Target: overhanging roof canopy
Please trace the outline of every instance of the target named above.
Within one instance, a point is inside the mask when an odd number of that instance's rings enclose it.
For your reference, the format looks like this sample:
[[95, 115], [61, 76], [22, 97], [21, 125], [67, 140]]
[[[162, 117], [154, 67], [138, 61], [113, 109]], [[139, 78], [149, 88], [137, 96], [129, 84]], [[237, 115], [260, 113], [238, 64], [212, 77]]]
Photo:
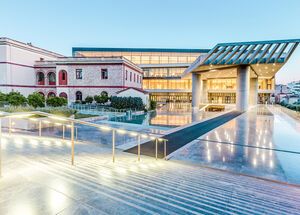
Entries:
[[[198, 57], [194, 63], [185, 71], [185, 75], [191, 72], [208, 72], [212, 70], [230, 68], [240, 65], [253, 65], [252, 69], [258, 73], [258, 71], [263, 69], [267, 71], [267, 70], [274, 75], [283, 65], [287, 61], [298, 45], [300, 41], [300, 39], [295, 39], [291, 40], [284, 40], [264, 41], [248, 42], [226, 43], [222, 43], [218, 44], [206, 55]], [[267, 64], [272, 64], [272, 67], [268, 67]]]

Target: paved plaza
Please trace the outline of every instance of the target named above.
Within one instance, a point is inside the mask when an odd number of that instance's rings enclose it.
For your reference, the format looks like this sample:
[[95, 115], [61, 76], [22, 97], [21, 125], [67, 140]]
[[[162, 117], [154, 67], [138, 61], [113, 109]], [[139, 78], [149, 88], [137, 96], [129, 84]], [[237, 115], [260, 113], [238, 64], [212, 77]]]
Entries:
[[296, 187], [212, 169], [170, 161], [158, 160], [142, 156], [141, 161], [137, 163], [137, 156], [117, 151], [116, 163], [112, 163], [111, 156], [111, 148], [101, 144], [77, 142], [75, 149], [75, 165], [71, 166], [70, 142], [57, 139], [44, 138], [40, 139], [26, 136], [6, 136], [2, 137], [2, 176], [0, 186], [0, 214], [150, 214], [263, 214], [297, 214], [300, 210], [300, 188]]

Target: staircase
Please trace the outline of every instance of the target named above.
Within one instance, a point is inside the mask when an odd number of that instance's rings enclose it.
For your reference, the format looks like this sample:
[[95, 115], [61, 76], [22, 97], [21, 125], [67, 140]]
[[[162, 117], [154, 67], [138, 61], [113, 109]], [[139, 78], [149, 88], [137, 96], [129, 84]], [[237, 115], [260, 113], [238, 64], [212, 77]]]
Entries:
[[[135, 155], [118, 151], [116, 156], [117, 162], [112, 164], [110, 148], [91, 143], [76, 143], [75, 167], [70, 165], [70, 148], [68, 142], [48, 141], [40, 141], [32, 147], [29, 139], [23, 138], [22, 148], [17, 144], [21, 142], [6, 137], [3, 159], [4, 163], [4, 174], [11, 175], [17, 171], [19, 181], [28, 181], [32, 184], [36, 184], [62, 194], [70, 202], [63, 207], [58, 208], [55, 214], [141, 214], [269, 214], [300, 214], [300, 187], [296, 187], [229, 173], [221, 171], [169, 161], [158, 160], [148, 157], [142, 157], [141, 162], [137, 162]], [[4, 175], [3, 182], [0, 187], [0, 191], [1, 201], [14, 201], [1, 193], [7, 183], [9, 177]], [[22, 186], [29, 187], [27, 183], [22, 183], [14, 195], [16, 199]], [[3, 204], [0, 204], [0, 214], [6, 214], [1, 212]], [[46, 211], [49, 204], [44, 202]], [[31, 170], [30, 174], [24, 170]], [[27, 202], [31, 200], [29, 195]]]

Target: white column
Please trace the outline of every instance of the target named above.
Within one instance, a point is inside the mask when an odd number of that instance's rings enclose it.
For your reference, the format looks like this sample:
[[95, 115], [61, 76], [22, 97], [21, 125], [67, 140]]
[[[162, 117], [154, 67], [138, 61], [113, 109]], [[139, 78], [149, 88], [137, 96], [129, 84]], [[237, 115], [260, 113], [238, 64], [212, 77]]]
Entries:
[[237, 68], [237, 82], [236, 101], [236, 109], [239, 111], [247, 111], [249, 104], [249, 94], [250, 76], [250, 67], [246, 65], [242, 65]]
[[207, 96], [208, 98], [207, 91], [207, 80], [202, 80], [201, 85], [202, 83], [201, 96], [201, 103], [207, 103], [208, 101]]
[[250, 78], [250, 93], [249, 104], [252, 105], [257, 105], [258, 89], [258, 78]]
[[198, 110], [200, 102], [200, 97], [201, 81], [201, 75], [194, 73], [192, 73], [192, 107], [194, 110]]

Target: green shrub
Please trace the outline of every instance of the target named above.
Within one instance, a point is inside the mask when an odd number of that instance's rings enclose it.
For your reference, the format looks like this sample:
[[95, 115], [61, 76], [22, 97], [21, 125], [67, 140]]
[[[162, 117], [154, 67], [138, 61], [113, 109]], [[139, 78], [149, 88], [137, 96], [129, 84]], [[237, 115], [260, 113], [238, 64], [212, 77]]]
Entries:
[[35, 93], [33, 93], [29, 95], [28, 96], [27, 101], [28, 99], [28, 103], [29, 105], [34, 107], [35, 108], [40, 107], [44, 107], [45, 105], [45, 100], [44, 96], [39, 93], [33, 92]]
[[120, 97], [114, 96], [112, 97], [111, 98], [111, 107], [118, 109], [129, 109], [144, 110], [145, 107], [144, 106], [142, 99], [138, 97]]
[[6, 104], [8, 103], [7, 100], [7, 95], [1, 92], [0, 93], [0, 107], [2, 107]]
[[14, 112], [28, 112], [36, 110], [33, 107], [29, 106], [6, 106], [8, 107], [4, 107], [0, 108], [0, 111], [5, 112], [13, 113]]
[[76, 113], [75, 115], [75, 119], [81, 119], [83, 118], [96, 117], [100, 115], [85, 114], [80, 113]]
[[285, 101], [281, 101], [280, 104], [280, 105], [285, 107], [287, 104], [286, 105]]
[[68, 108], [69, 107], [46, 107], [42, 108], [38, 108], [35, 110], [48, 113], [57, 115], [61, 116], [70, 117], [72, 115], [76, 114], [77, 112], [76, 110]]
[[85, 98], [85, 102], [89, 104], [91, 104], [94, 100], [95, 99], [91, 96], [88, 96]]
[[94, 100], [99, 104], [106, 104], [104, 103], [108, 102], [109, 99], [108, 94], [106, 91], [102, 91], [100, 95], [96, 95], [94, 96]]
[[150, 102], [150, 110], [155, 110], [157, 106], [157, 102], [152, 100]]
[[7, 95], [1, 92], [0, 93], [0, 102], [7, 102]]
[[27, 101], [27, 100], [23, 95], [18, 92], [11, 92], [7, 94], [7, 100], [9, 104], [13, 106], [17, 106], [26, 105]]
[[46, 101], [47, 105], [53, 107], [57, 107], [66, 106], [67, 104], [67, 100], [65, 98], [61, 97], [49, 97]]

